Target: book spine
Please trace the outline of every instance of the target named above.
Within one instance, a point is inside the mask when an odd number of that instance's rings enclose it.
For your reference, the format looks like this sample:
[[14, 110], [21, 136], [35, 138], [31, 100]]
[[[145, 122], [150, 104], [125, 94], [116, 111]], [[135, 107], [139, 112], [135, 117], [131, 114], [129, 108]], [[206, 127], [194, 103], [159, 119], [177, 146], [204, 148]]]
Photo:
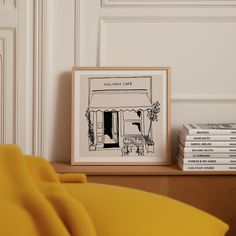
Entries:
[[201, 165], [205, 164], [209, 165], [207, 164], [213, 164], [211, 165], [217, 164], [215, 165], [222, 164], [226, 165], [231, 164], [236, 164], [236, 157], [235, 159], [221, 158], [216, 159], [212, 158], [211, 159], [207, 158], [181, 158], [181, 159], [184, 165], [185, 164], [190, 165], [197, 164]]
[[193, 126], [192, 128], [190, 125], [183, 125], [184, 131], [185, 134], [188, 135], [236, 135], [236, 130], [234, 129], [200, 129]]
[[183, 137], [184, 140], [189, 141], [233, 141], [235, 140], [236, 142], [236, 136], [225, 136], [221, 135], [209, 136], [195, 136], [187, 135]]
[[181, 170], [182, 169], [184, 171], [236, 171], [236, 165], [197, 165], [199, 164], [193, 165], [187, 165], [180, 162], [182, 161], [178, 160], [177, 163]]
[[190, 129], [189, 131], [188, 129], [188, 134], [191, 135], [236, 135], [236, 130], [213, 130], [215, 129], [211, 130], [206, 130], [194, 129]]
[[185, 171], [236, 171], [236, 165], [182, 165], [181, 169]]
[[216, 153], [210, 154], [212, 153], [206, 154], [201, 154], [203, 153], [199, 154], [189, 153], [184, 153], [180, 152], [181, 155], [185, 157], [183, 158], [236, 158], [236, 154], [224, 153], [220, 154]]
[[222, 142], [218, 141], [212, 142], [197, 142], [185, 141], [185, 143], [182, 139], [181, 142], [181, 143], [185, 145], [183, 146], [190, 147], [236, 147], [236, 142]]
[[213, 148], [198, 148], [184, 147], [184, 153], [206, 153], [204, 154], [209, 153], [236, 153], [236, 148], [218, 148], [220, 147], [216, 148], [217, 147]]

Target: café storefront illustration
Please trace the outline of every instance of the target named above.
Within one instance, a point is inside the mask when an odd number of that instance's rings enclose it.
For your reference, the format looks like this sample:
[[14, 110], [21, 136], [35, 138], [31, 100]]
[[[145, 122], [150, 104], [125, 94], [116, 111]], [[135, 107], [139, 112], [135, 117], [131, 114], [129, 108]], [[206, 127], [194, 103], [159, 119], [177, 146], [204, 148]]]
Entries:
[[155, 144], [153, 140], [153, 122], [158, 122], [158, 118], [161, 108], [158, 101], [152, 101], [152, 76], [144, 76], [140, 77], [118, 77], [114, 78], [104, 77], [92, 77], [88, 79], [88, 105], [85, 114], [87, 120], [88, 150], [92, 152], [111, 150], [119, 152], [122, 157], [137, 156], [143, 157], [151, 153], [153, 153]]

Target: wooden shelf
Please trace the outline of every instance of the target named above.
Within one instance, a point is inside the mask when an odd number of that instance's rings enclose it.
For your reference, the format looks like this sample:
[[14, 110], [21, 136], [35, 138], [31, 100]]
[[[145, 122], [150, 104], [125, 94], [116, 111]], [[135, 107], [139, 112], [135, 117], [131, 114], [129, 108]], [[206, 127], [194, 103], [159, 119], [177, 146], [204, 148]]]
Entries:
[[51, 163], [51, 164], [57, 173], [84, 173], [91, 176], [106, 175], [145, 175], [168, 176], [183, 176], [202, 175], [200, 176], [207, 175], [236, 175], [236, 171], [203, 171], [199, 172], [193, 171], [194, 172], [184, 171], [180, 170], [176, 165], [164, 166], [73, 166], [69, 164], [63, 163]]

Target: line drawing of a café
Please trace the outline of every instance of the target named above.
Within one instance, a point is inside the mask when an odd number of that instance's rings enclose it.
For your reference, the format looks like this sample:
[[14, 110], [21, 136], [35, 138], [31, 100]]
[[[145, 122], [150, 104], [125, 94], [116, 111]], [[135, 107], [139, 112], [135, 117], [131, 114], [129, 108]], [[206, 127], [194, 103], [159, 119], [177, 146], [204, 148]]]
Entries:
[[112, 150], [120, 152], [120, 156], [144, 156], [154, 152], [153, 132], [152, 127], [152, 121], [157, 121], [160, 110], [160, 106], [159, 102], [152, 103], [152, 76], [141, 76], [139, 77], [101, 77], [89, 78], [88, 83], [88, 105], [86, 113], [86, 116], [88, 124], [88, 137], [89, 151], [101, 151]]

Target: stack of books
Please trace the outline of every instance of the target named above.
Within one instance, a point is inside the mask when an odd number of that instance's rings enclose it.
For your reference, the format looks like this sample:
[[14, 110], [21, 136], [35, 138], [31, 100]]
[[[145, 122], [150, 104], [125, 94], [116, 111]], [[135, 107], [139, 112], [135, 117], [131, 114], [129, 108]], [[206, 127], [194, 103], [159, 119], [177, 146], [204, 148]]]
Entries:
[[177, 159], [177, 163], [180, 168], [185, 171], [236, 171], [236, 123], [224, 123], [222, 124], [189, 124], [183, 125], [183, 128], [180, 133], [179, 138], [179, 154]]

